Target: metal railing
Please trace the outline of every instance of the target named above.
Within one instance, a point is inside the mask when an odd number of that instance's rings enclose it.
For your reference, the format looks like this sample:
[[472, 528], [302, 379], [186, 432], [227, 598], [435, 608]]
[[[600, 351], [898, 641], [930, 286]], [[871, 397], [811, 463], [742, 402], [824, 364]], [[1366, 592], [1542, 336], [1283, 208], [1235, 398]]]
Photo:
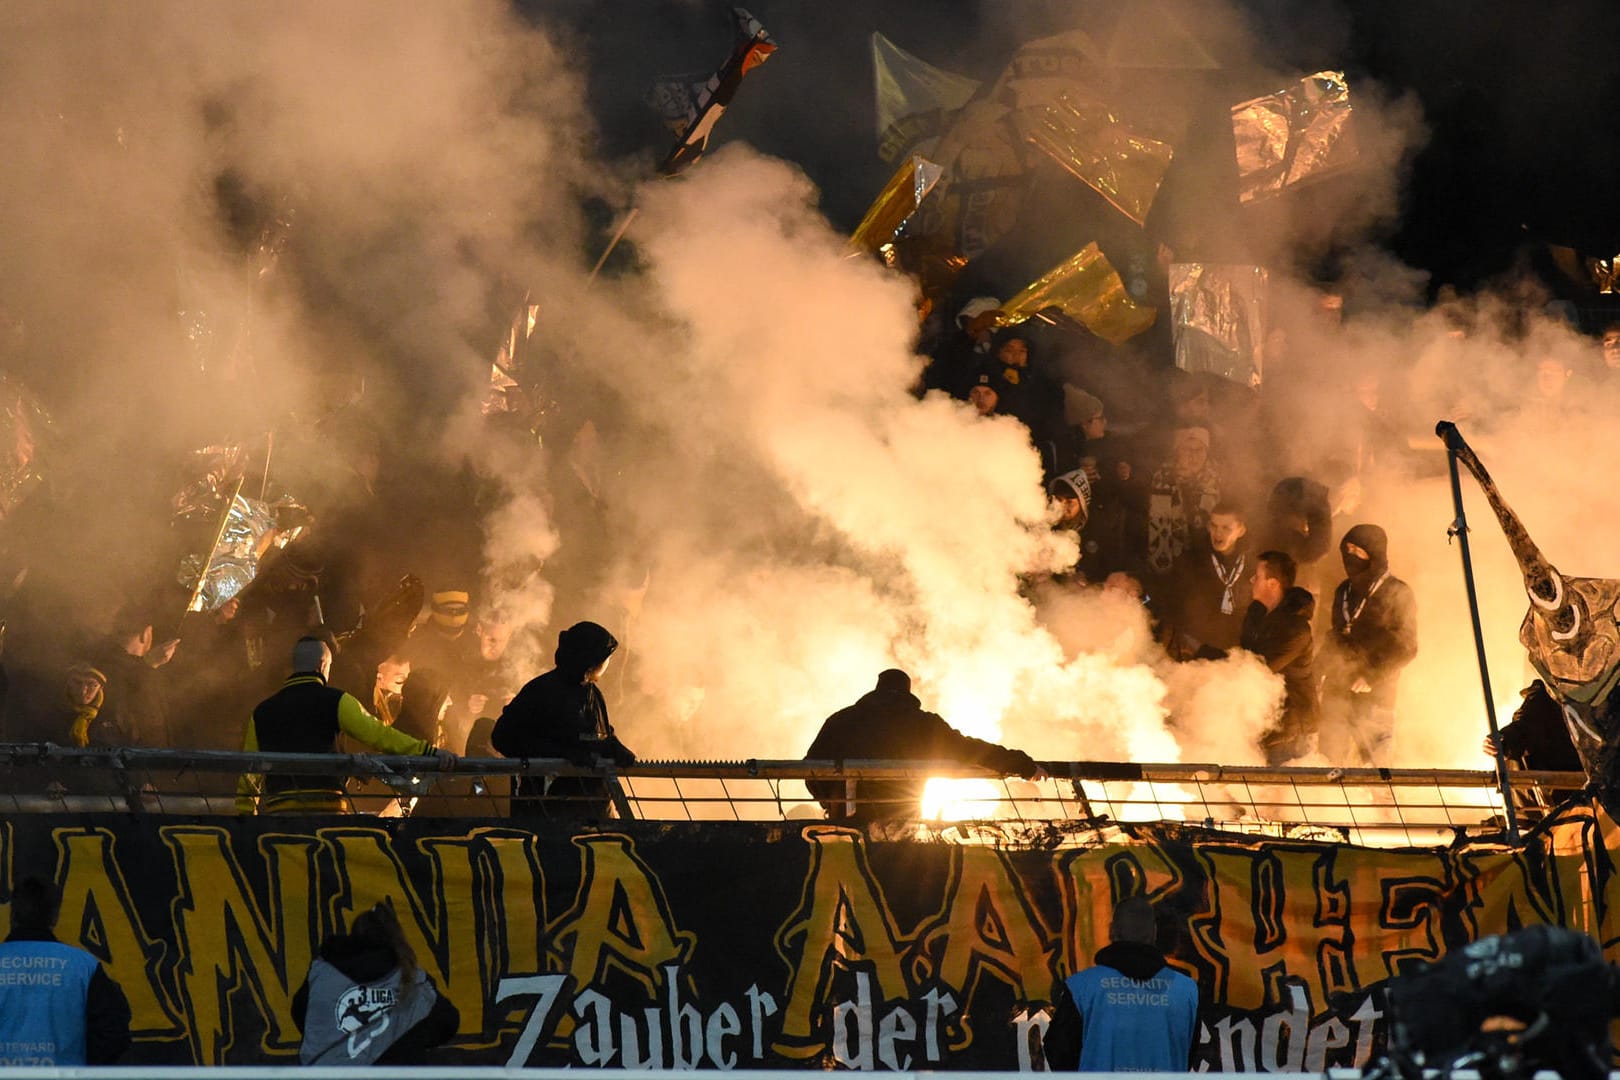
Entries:
[[[624, 768], [580, 766], [556, 759], [459, 759], [446, 771], [432, 758], [132, 748], [70, 748], [47, 744], [0, 744], [0, 813], [122, 811], [172, 815], [239, 814], [237, 781], [244, 774], [269, 777], [271, 787], [325, 787], [345, 800], [341, 806], [288, 805], [285, 810], [343, 810], [389, 816], [616, 818], [667, 821], [877, 820], [907, 828], [969, 821], [1034, 824], [1064, 821], [1104, 826], [1125, 822], [1172, 821], [1230, 831], [1364, 843], [1417, 845], [1448, 842], [1462, 831], [1477, 833], [1500, 829], [1503, 807], [1494, 771], [1452, 769], [1304, 769], [1202, 764], [1047, 762], [1048, 780], [1003, 779], [967, 765], [925, 762], [764, 760], [733, 762], [647, 762]], [[1526, 818], [1586, 785], [1580, 773], [1514, 772], [1508, 777], [1517, 804]], [[513, 799], [512, 782], [521, 779], [525, 789]]]

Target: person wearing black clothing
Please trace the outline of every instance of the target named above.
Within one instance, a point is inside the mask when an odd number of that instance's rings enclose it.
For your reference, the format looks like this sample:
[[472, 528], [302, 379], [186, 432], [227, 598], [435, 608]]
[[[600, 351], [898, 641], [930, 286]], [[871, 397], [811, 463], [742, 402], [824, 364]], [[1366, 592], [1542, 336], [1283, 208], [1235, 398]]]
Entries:
[[449, 702], [449, 687], [441, 674], [431, 669], [413, 670], [404, 683], [400, 704], [393, 725], [396, 730], [420, 739], [432, 746], [444, 744], [443, 717]]
[[1488, 755], [1496, 756], [1498, 743], [1505, 757], [1517, 760], [1526, 770], [1583, 772], [1583, 766], [1572, 742], [1562, 708], [1539, 678], [1521, 692], [1522, 702], [1514, 712], [1512, 721], [1500, 729], [1497, 738], [1487, 736], [1483, 748]]
[[178, 640], [154, 644], [154, 627], [143, 611], [127, 609], [117, 615], [112, 637], [94, 665], [105, 677], [105, 698], [98, 720], [105, 733], [100, 736], [103, 744], [167, 748], [175, 744], [169, 729], [169, 714], [162, 674], [157, 669], [174, 657]]
[[1264, 660], [1271, 671], [1284, 678], [1284, 702], [1278, 724], [1260, 737], [1268, 765], [1277, 766], [1308, 753], [1319, 726], [1318, 694], [1313, 666], [1314, 648], [1312, 625], [1316, 602], [1309, 592], [1295, 585], [1296, 563], [1286, 552], [1266, 551], [1258, 556], [1252, 582], [1254, 599], [1243, 618], [1240, 646]]
[[0, 967], [13, 977], [0, 980], [0, 1066], [40, 1065], [58, 1067], [113, 1064], [131, 1045], [131, 1010], [124, 993], [95, 956], [82, 949], [59, 942], [54, 933], [62, 898], [53, 884], [33, 876], [18, 882], [11, 899], [11, 931], [0, 948]]
[[[1327, 596], [1337, 581], [1337, 570], [1325, 558], [1332, 549], [1333, 511], [1332, 492], [1327, 484], [1304, 476], [1289, 476], [1278, 481], [1269, 494], [1263, 515], [1257, 518], [1253, 539], [1255, 550], [1277, 550], [1290, 555], [1297, 563], [1296, 584], [1318, 596]], [[1326, 625], [1316, 627], [1325, 633]]]
[[1238, 505], [1223, 501], [1211, 511], [1205, 541], [1192, 543], [1174, 564], [1167, 603], [1168, 649], [1176, 659], [1215, 659], [1237, 646], [1251, 599], [1252, 557], [1245, 542], [1247, 534], [1246, 518]]
[[[1521, 692], [1522, 700], [1510, 723], [1501, 728], [1496, 737], [1486, 736], [1483, 746], [1484, 753], [1495, 757], [1499, 743], [1504, 756], [1530, 771], [1564, 771], [1582, 773], [1584, 768], [1572, 740], [1562, 707], [1547, 689], [1542, 680], [1536, 679]], [[1553, 803], [1560, 802], [1580, 789], [1556, 788], [1544, 790], [1541, 794]]]
[[[1002, 774], [1042, 780], [1047, 774], [1028, 754], [959, 733], [937, 714], [923, 710], [917, 697], [910, 692], [910, 676], [895, 668], [879, 674], [875, 689], [827, 719], [804, 756], [811, 760], [893, 760], [946, 761], [985, 766]], [[915, 819], [920, 814], [924, 780], [859, 781], [852, 799], [846, 796], [845, 781], [808, 781], [810, 792], [833, 820], [860, 822]]]
[[453, 1038], [460, 1023], [460, 1013], [419, 966], [389, 902], [380, 903], [356, 916], [348, 934], [337, 934], [322, 942], [319, 955], [292, 1001], [293, 1018], [301, 1032], [300, 1063], [307, 1065], [406, 1065], [423, 1063], [425, 1053]]
[[1360, 524], [1350, 529], [1340, 542], [1341, 557], [1347, 576], [1333, 594], [1332, 630], [1320, 653], [1323, 666], [1321, 750], [1334, 764], [1387, 764], [1400, 672], [1418, 652], [1415, 594], [1405, 582], [1389, 573], [1387, 533], [1378, 525]]
[[1278, 481], [1268, 496], [1264, 521], [1257, 537], [1262, 548], [1281, 551], [1293, 558], [1297, 566], [1303, 569], [1321, 560], [1330, 550], [1332, 511], [1329, 489], [1326, 485], [1302, 476], [1291, 476]]
[[[635, 763], [635, 755], [617, 738], [609, 721], [605, 700], [597, 685], [619, 643], [610, 632], [595, 622], [576, 623], [559, 634], [553, 669], [528, 682], [504, 708], [493, 729], [491, 741], [496, 751], [508, 758], [563, 758], [576, 765], [591, 765], [604, 758], [621, 767]], [[513, 813], [591, 820], [607, 818], [612, 801], [606, 780], [590, 777], [555, 778], [548, 786], [543, 776], [519, 777], [512, 804]]]
[[1059, 448], [1067, 443], [1063, 414], [1063, 393], [1061, 384], [1033, 364], [1029, 340], [1021, 329], [1002, 331], [996, 340], [993, 362], [990, 366], [991, 384], [998, 396], [997, 412], [1013, 416], [1029, 429], [1031, 442], [1041, 456], [1044, 477], [1049, 480], [1065, 470], [1059, 466], [1064, 455]]

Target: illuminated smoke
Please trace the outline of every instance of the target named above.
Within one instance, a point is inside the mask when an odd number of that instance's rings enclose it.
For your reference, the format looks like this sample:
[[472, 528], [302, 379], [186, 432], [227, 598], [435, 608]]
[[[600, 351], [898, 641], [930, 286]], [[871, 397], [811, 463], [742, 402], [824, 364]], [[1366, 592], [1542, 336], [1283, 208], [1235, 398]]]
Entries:
[[[393, 451], [508, 479], [485, 521], [484, 553], [504, 603], [541, 635], [525, 660], [537, 672], [549, 657], [554, 582], [533, 562], [566, 554], [541, 496], [547, 452], [496, 441], [470, 415], [515, 293], [536, 289], [547, 348], [600, 405], [615, 557], [596, 611], [626, 642], [614, 720], [642, 756], [768, 757], [800, 754], [823, 716], [867, 691], [883, 666], [907, 667], [924, 702], [961, 727], [1046, 757], [1258, 761], [1253, 737], [1271, 721], [1280, 686], [1251, 659], [1171, 667], [1152, 643], [1139, 609], [1112, 595], [1019, 597], [1018, 577], [1053, 568], [1068, 554], [1046, 529], [1037, 460], [1011, 421], [983, 421], [948, 399], [912, 400], [914, 315], [908, 284], [844, 253], [803, 174], [739, 147], [711, 154], [683, 180], [630, 190], [618, 172], [595, 162], [570, 49], [496, 4], [6, 5], [0, 72], [8, 162], [0, 186], [9, 237], [0, 267], [6, 305], [29, 315], [24, 376], [55, 386], [75, 469], [139, 488], [157, 452], [204, 442], [221, 428], [260, 433], [330, 397], [329, 372], [366, 373], [365, 412]], [[1541, 340], [1590, 366], [1582, 344], [1542, 327], [1525, 346], [1496, 330], [1488, 304], [1465, 341], [1446, 337], [1446, 321], [1412, 313], [1410, 272], [1370, 258], [1359, 265], [1362, 310], [1341, 333], [1320, 328], [1306, 286], [1278, 305], [1297, 347], [1410, 379], [1411, 429], [1429, 431], [1451, 386], [1485, 387], [1475, 415], [1491, 417], [1532, 383]], [[1334, 528], [1373, 519], [1390, 529], [1393, 570], [1418, 588], [1422, 654], [1404, 679], [1397, 756], [1402, 764], [1478, 764], [1474, 671], [1443, 482], [1431, 479], [1388, 486]], [[1571, 461], [1608, 461], [1598, 416], [1590, 427], [1465, 429], [1552, 561], [1571, 573], [1603, 574], [1614, 498]], [[1282, 207], [1253, 230], [1246, 256], [1277, 271], [1389, 217], [1404, 155], [1422, 135], [1411, 109], [1358, 84], [1365, 178], [1312, 196], [1309, 215]], [[1477, 559], [1499, 703], [1513, 700], [1523, 590], [1481, 500], [1472, 500]], [[297, 211], [289, 252], [269, 289], [257, 289], [214, 193], [223, 175], [266, 205], [284, 196]], [[639, 268], [587, 284], [593, 251], [576, 205], [582, 192], [643, 208], [630, 236]], [[249, 314], [255, 378], [229, 384], [198, 377], [174, 313], [185, 306], [208, 312], [216, 364]], [[342, 438], [303, 449], [306, 458], [345, 453]], [[1314, 408], [1338, 408], [1349, 388], [1329, 386]], [[651, 572], [646, 593], [627, 613], [618, 604]], [[1316, 450], [1302, 432], [1293, 451], [1303, 468]]]

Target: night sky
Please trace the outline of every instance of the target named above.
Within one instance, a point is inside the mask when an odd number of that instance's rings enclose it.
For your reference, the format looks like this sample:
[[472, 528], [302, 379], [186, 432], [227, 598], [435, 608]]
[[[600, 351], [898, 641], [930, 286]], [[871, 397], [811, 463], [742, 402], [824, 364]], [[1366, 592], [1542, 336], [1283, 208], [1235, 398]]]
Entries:
[[[1399, 218], [1373, 238], [1402, 261], [1429, 274], [1431, 293], [1444, 284], [1471, 291], [1519, 266], [1544, 269], [1529, 253], [1552, 241], [1598, 257], [1620, 252], [1620, 201], [1612, 193], [1620, 152], [1610, 118], [1620, 112], [1620, 5], [1593, 0], [1529, 6], [1520, 0], [1463, 3], [1360, 0], [1352, 4], [1250, 0], [1237, 6], [1249, 28], [1248, 66], [1302, 73], [1333, 67], [1348, 71], [1353, 91], [1371, 80], [1390, 99], [1415, 94], [1429, 133], [1408, 163]], [[1079, 25], [1104, 41], [1141, 8], [1130, 0], [1060, 3], [1043, 0], [755, 0], [749, 7], [782, 46], [768, 64], [751, 75], [717, 131], [716, 146], [737, 139], [799, 164], [822, 189], [824, 210], [841, 229], [853, 226], [890, 170], [876, 156], [868, 37], [875, 30], [935, 65], [979, 79], [993, 79], [1020, 43]], [[589, 64], [589, 100], [609, 156], [645, 155], [650, 162], [668, 148], [669, 137], [641, 98], [658, 76], [713, 69], [730, 47], [728, 6], [690, 0], [603, 4], [528, 0], [521, 6], [550, 25], [567, 25]], [[1279, 87], [1252, 84], [1234, 62], [1229, 92], [1260, 94]], [[1166, 183], [1203, 185], [1209, 177], [1177, 177], [1174, 168]], [[1231, 43], [1211, 41], [1217, 55]]]

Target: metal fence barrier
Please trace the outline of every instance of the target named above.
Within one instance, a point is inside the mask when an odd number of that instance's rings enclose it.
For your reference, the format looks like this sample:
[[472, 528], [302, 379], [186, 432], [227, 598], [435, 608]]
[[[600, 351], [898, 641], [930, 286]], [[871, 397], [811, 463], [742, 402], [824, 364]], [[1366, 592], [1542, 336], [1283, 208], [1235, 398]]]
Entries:
[[[1426, 845], [1500, 829], [1503, 806], [1495, 772], [1485, 770], [1276, 768], [1203, 764], [1046, 762], [1049, 780], [1004, 779], [958, 764], [880, 761], [753, 760], [738, 762], [647, 762], [624, 768], [579, 766], [557, 759], [460, 759], [447, 772], [432, 758], [131, 748], [71, 748], [48, 744], [0, 744], [0, 813], [115, 811], [187, 816], [252, 812], [237, 796], [241, 775], [294, 778], [341, 793], [342, 805], [304, 804], [294, 797], [281, 810], [315, 812], [348, 811], [385, 816], [482, 817], [607, 817], [662, 821], [791, 821], [858, 815], [923, 823], [1080, 821], [1098, 824], [1167, 820], [1232, 831], [1371, 844]], [[1518, 772], [1509, 775], [1516, 804], [1527, 821], [1586, 785], [1580, 773]], [[512, 783], [518, 777], [544, 798], [513, 800]], [[826, 814], [806, 784], [816, 783], [833, 810]], [[926, 783], [926, 793], [918, 806], [914, 792]], [[267, 797], [258, 812], [277, 809]]]

